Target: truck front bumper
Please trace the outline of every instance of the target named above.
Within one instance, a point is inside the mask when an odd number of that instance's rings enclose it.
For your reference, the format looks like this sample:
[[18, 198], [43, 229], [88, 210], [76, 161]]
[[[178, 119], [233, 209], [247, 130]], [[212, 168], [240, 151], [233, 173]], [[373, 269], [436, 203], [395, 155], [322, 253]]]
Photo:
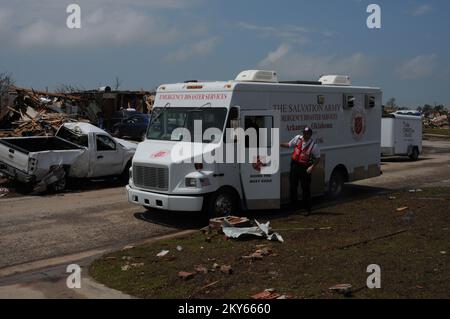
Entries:
[[33, 183], [36, 181], [36, 177], [32, 175], [30, 175], [15, 168], [5, 163], [1, 162], [0, 163], [0, 172], [4, 175], [16, 181], [24, 183]]
[[126, 187], [127, 197], [129, 202], [135, 204], [158, 209], [173, 211], [182, 211], [197, 212], [202, 210], [203, 202], [203, 196], [181, 196], [169, 195], [154, 193], [147, 191], [143, 191], [131, 188], [128, 184]]

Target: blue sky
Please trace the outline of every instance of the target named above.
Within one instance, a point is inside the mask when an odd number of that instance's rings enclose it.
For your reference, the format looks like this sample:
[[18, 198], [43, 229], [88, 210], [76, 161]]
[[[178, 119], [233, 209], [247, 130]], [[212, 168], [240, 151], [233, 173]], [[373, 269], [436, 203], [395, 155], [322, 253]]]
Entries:
[[[69, 0], [22, 0], [10, 1], [0, 0], [0, 72], [11, 72], [19, 86], [53, 89], [62, 83], [80, 86], [89, 89], [112, 84], [116, 76], [121, 79], [123, 89], [153, 89], [161, 83], [179, 82], [187, 79], [218, 80], [233, 79], [242, 69], [276, 69], [281, 80], [316, 79], [322, 74], [349, 74], [355, 84], [377, 86], [383, 88], [385, 100], [395, 96], [401, 106], [416, 107], [425, 103], [450, 104], [450, 2], [443, 0], [427, 0], [372, 1], [354, 0], [281, 1], [157, 0]], [[80, 4], [82, 29], [70, 31], [66, 26], [66, 7], [71, 3]], [[371, 2], [381, 6], [382, 29], [371, 30], [366, 27], [366, 8]]]

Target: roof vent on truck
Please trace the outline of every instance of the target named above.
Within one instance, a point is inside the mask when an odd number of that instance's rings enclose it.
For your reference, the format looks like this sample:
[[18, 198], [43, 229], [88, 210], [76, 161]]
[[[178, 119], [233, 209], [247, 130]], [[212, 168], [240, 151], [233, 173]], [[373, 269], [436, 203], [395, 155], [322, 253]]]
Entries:
[[320, 82], [324, 85], [346, 86], [351, 86], [351, 81], [349, 76], [345, 75], [324, 75], [320, 77], [319, 82]]
[[235, 81], [240, 82], [261, 82], [278, 83], [278, 79], [277, 74], [275, 71], [260, 70], [247, 70], [242, 72], [236, 77]]

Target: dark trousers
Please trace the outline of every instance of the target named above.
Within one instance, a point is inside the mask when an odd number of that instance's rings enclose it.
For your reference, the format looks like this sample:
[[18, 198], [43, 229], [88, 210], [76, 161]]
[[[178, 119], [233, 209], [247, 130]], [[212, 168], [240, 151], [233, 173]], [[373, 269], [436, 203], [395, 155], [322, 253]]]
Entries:
[[299, 181], [301, 185], [303, 197], [303, 201], [306, 211], [310, 212], [312, 207], [311, 200], [311, 184], [312, 180], [311, 175], [307, 173], [307, 167], [299, 164], [293, 161], [291, 162], [290, 179], [290, 198], [292, 204], [296, 205], [298, 201], [298, 187]]

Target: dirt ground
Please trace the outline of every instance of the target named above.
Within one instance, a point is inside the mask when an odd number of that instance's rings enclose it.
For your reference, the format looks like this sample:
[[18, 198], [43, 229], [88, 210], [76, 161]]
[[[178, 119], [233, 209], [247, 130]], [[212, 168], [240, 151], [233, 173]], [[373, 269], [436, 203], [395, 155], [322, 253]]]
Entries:
[[[430, 188], [413, 192], [407, 191], [368, 197], [317, 210], [312, 216], [306, 217], [296, 214], [273, 221], [272, 228], [283, 236], [285, 243], [271, 242], [262, 239], [228, 240], [222, 235], [213, 236], [209, 243], [206, 236], [200, 233], [180, 239], [173, 239], [110, 254], [94, 262], [90, 268], [90, 274], [99, 282], [137, 297], [151, 298], [247, 298], [271, 287], [281, 294], [287, 294], [297, 298], [345, 298], [328, 289], [337, 284], [351, 284], [353, 298], [450, 298], [450, 210], [450, 188]], [[367, 268], [371, 263], [381, 266], [381, 289], [370, 289], [366, 288]], [[257, 245], [267, 245], [274, 253], [260, 260], [250, 260], [241, 258], [257, 250]], [[183, 280], [177, 276], [180, 271], [195, 272], [195, 267], [200, 265], [209, 269], [207, 274], [197, 273], [191, 280]], [[212, 269], [214, 263], [232, 266], [233, 274], [226, 274]], [[155, 255], [165, 248], [170, 253], [162, 258]], [[181, 246], [183, 250], [177, 251], [176, 246]]]

